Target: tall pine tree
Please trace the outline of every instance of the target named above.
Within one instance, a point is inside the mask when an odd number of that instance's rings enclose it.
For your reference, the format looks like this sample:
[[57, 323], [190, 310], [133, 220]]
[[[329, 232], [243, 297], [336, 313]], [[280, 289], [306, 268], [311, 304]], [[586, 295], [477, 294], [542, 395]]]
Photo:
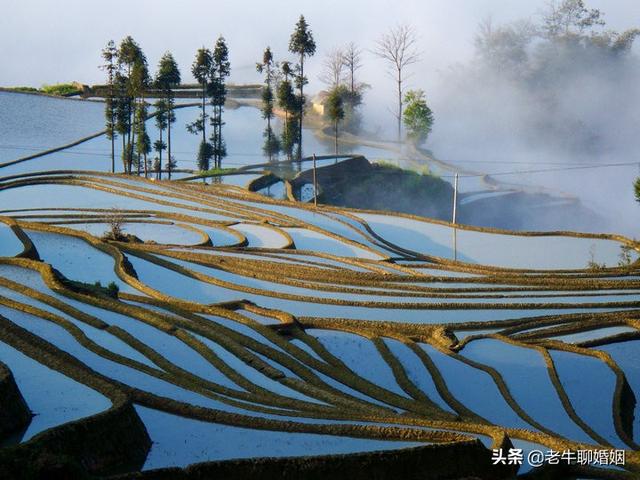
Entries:
[[157, 164], [153, 166], [156, 171], [156, 179], [162, 179], [162, 167], [163, 151], [166, 150], [167, 146], [163, 139], [163, 133], [166, 128], [168, 123], [167, 112], [167, 106], [164, 99], [160, 98], [154, 104], [156, 111], [155, 122], [159, 132], [159, 139], [154, 142], [154, 150], [158, 153]]
[[133, 128], [135, 110], [148, 85], [149, 78], [146, 58], [140, 47], [131, 36], [127, 36], [119, 45], [118, 54], [118, 67], [120, 71], [119, 84], [119, 103], [121, 103], [116, 110], [116, 117], [119, 111], [121, 115], [127, 115], [128, 119], [122, 118], [116, 120], [122, 131], [121, 135], [127, 135], [123, 140], [123, 161], [126, 172], [130, 174], [132, 169], [135, 135]]
[[281, 140], [281, 148], [290, 162], [293, 158], [293, 153], [294, 147], [297, 142], [298, 132], [298, 123], [296, 113], [298, 104], [291, 81], [292, 72], [289, 62], [282, 62], [281, 67], [282, 81], [278, 84], [277, 91], [277, 96], [278, 106], [284, 111], [285, 117]]
[[208, 142], [206, 134], [206, 125], [208, 117], [206, 110], [206, 102], [212, 78], [212, 71], [213, 61], [211, 51], [203, 47], [198, 50], [191, 69], [192, 74], [201, 86], [201, 94], [202, 98], [201, 111], [199, 118], [187, 125], [187, 130], [196, 135], [201, 134], [202, 138], [198, 150], [197, 158], [198, 168], [202, 171], [206, 171], [210, 169], [210, 161], [213, 156], [213, 146]]
[[316, 45], [311, 31], [303, 15], [301, 15], [290, 38], [289, 51], [299, 56], [299, 62], [297, 70], [296, 85], [299, 91], [297, 106], [298, 134], [298, 146], [297, 157], [299, 161], [302, 157], [302, 126], [304, 114], [305, 101], [304, 92], [304, 86], [308, 81], [304, 74], [304, 62], [306, 58], [314, 55], [316, 50]]
[[263, 135], [265, 139], [263, 150], [264, 154], [268, 157], [270, 162], [272, 161], [274, 156], [277, 156], [280, 150], [280, 143], [271, 126], [271, 122], [274, 116], [274, 94], [273, 89], [275, 64], [270, 47], [267, 47], [264, 52], [262, 62], [257, 64], [257, 72], [265, 74], [265, 84], [262, 91], [262, 117], [267, 121], [267, 125]]
[[111, 142], [111, 171], [115, 174], [115, 141], [117, 134], [115, 129], [116, 115], [116, 106], [115, 77], [118, 70], [117, 61], [118, 51], [113, 40], [110, 40], [102, 51], [102, 57], [105, 63], [100, 67], [106, 72], [107, 78], [107, 91], [105, 97], [105, 116], [106, 136]]
[[222, 159], [227, 155], [226, 146], [222, 134], [222, 127], [224, 124], [222, 117], [227, 92], [226, 85], [226, 79], [230, 74], [230, 63], [228, 57], [229, 52], [224, 37], [220, 36], [215, 45], [212, 55], [212, 80], [210, 86], [210, 91], [211, 103], [213, 107], [213, 115], [211, 119], [211, 123], [213, 130], [211, 137], [215, 167], [220, 169]]
[[179, 69], [176, 61], [170, 52], [166, 52], [161, 58], [159, 64], [155, 82], [163, 97], [167, 111], [166, 115], [167, 123], [167, 168], [169, 180], [171, 178], [171, 172], [175, 164], [172, 154], [171, 145], [171, 126], [175, 121], [175, 114], [174, 110], [175, 100], [174, 88], [180, 85], [181, 78]]

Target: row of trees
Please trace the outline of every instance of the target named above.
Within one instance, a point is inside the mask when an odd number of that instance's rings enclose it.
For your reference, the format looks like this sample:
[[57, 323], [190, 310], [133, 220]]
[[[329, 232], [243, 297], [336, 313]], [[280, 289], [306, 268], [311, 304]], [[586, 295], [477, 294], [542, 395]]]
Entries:
[[[289, 61], [276, 62], [269, 46], [265, 49], [261, 60], [256, 66], [258, 72], [264, 74], [264, 86], [262, 94], [262, 114], [267, 123], [264, 133], [264, 142], [263, 151], [270, 161], [281, 152], [290, 160], [302, 158], [302, 128], [305, 111], [306, 99], [304, 93], [304, 86], [308, 84], [308, 79], [304, 72], [305, 60], [316, 53], [316, 45], [313, 35], [305, 18], [301, 15], [290, 38], [289, 45], [289, 52], [295, 55], [297, 63], [293, 63]], [[284, 113], [284, 124], [280, 138], [274, 133], [272, 122], [275, 115], [276, 106]]]
[[[263, 153], [271, 160], [281, 152], [291, 161], [294, 157], [294, 149], [297, 145], [295, 158], [300, 159], [302, 155], [302, 124], [305, 108], [304, 86], [309, 82], [304, 73], [304, 62], [306, 58], [314, 55], [316, 48], [312, 33], [305, 18], [301, 16], [291, 36], [288, 50], [298, 56], [298, 63], [294, 64], [288, 61], [276, 62], [270, 47], [266, 47], [261, 61], [257, 63], [257, 72], [264, 74], [264, 86], [262, 96], [262, 114], [267, 123], [264, 133]], [[420, 90], [405, 93], [406, 69], [420, 59], [417, 47], [417, 35], [410, 25], [398, 25], [380, 38], [373, 53], [387, 62], [397, 86], [397, 108], [393, 112], [397, 122], [398, 141], [401, 141], [403, 121], [407, 129], [408, 137], [415, 141], [424, 141], [431, 130], [434, 116], [426, 103], [424, 92]], [[325, 103], [325, 114], [332, 124], [334, 133], [336, 155], [338, 148], [339, 125], [344, 122], [346, 128], [356, 132], [361, 121], [356, 108], [362, 104], [363, 94], [369, 86], [357, 80], [357, 73], [362, 67], [362, 50], [352, 42], [341, 48], [335, 48], [328, 53], [323, 63], [323, 70], [320, 78], [328, 87]], [[280, 138], [275, 134], [272, 123], [276, 107], [283, 112], [284, 124]], [[404, 115], [404, 106], [411, 107], [408, 115]], [[294, 84], [298, 91], [295, 95]]]
[[[200, 117], [187, 126], [188, 131], [201, 137], [197, 155], [198, 168], [202, 171], [206, 171], [210, 169], [212, 158], [214, 162], [214, 168], [221, 168], [223, 158], [227, 156], [227, 148], [222, 134], [224, 105], [226, 101], [227, 92], [226, 85], [226, 79], [230, 74], [229, 51], [225, 39], [221, 35], [216, 42], [213, 51], [203, 47], [198, 50], [191, 71], [194, 77], [200, 85], [202, 99]], [[206, 101], [208, 97], [213, 110], [211, 115], [207, 114]], [[209, 139], [206, 133], [207, 119], [213, 128]]]
[[[162, 152], [168, 149], [166, 168], [170, 177], [175, 164], [171, 151], [171, 125], [175, 122], [173, 89], [180, 84], [180, 73], [176, 62], [170, 52], [165, 53], [160, 60], [155, 78], [150, 76], [146, 57], [137, 42], [128, 35], [117, 47], [112, 39], [101, 52], [104, 63], [102, 67], [107, 76], [107, 92], [105, 96], [105, 113], [107, 138], [111, 140], [111, 150], [112, 172], [115, 172], [115, 139], [120, 136], [122, 142], [121, 157], [124, 172], [130, 174], [135, 170], [138, 175], [143, 169], [146, 177], [152, 168], [160, 179], [162, 168]], [[152, 144], [146, 126], [146, 121], [149, 116], [145, 94], [151, 88], [159, 89], [160, 94], [155, 104], [155, 122], [159, 132], [159, 139]], [[150, 162], [148, 156], [154, 150], [158, 153], [154, 164]], [[163, 131], [167, 129], [167, 143], [163, 138]]]
[[[106, 72], [107, 90], [105, 97], [105, 114], [107, 138], [111, 140], [112, 172], [115, 172], [115, 139], [121, 137], [123, 171], [128, 174], [144, 172], [146, 178], [152, 171], [159, 180], [162, 176], [163, 166], [170, 179], [176, 164], [171, 145], [171, 128], [175, 121], [175, 90], [181, 84], [181, 74], [177, 63], [170, 52], [166, 52], [160, 59], [155, 77], [150, 76], [146, 57], [137, 42], [128, 35], [117, 47], [112, 39], [102, 51], [103, 64], [101, 68]], [[226, 146], [222, 134], [224, 105], [226, 100], [226, 79], [230, 74], [229, 52], [224, 37], [219, 37], [212, 51], [203, 47], [199, 49], [192, 67], [192, 74], [202, 87], [202, 110], [199, 118], [187, 126], [188, 131], [202, 136], [197, 158], [199, 168], [204, 171], [209, 170], [211, 159], [215, 161], [215, 167], [220, 168], [222, 160], [226, 155]], [[152, 143], [147, 131], [148, 107], [145, 96], [151, 88], [157, 91], [153, 115], [158, 132], [157, 140]], [[209, 138], [206, 134], [207, 119], [213, 129]], [[208, 100], [214, 112], [209, 116], [206, 106]], [[153, 162], [148, 157], [152, 151], [157, 152]], [[163, 154], [166, 150], [166, 160], [163, 164]]]
[[[128, 174], [144, 172], [145, 176], [154, 173], [160, 179], [164, 169], [170, 177], [176, 166], [171, 143], [171, 130], [175, 120], [175, 90], [180, 86], [181, 74], [176, 61], [169, 51], [160, 58], [155, 77], [150, 76], [146, 56], [132, 37], [127, 36], [118, 46], [111, 40], [102, 52], [108, 88], [105, 98], [107, 136], [111, 141], [112, 172], [115, 171], [115, 140], [121, 138], [123, 171]], [[288, 48], [295, 60], [276, 61], [270, 47], [266, 48], [256, 70], [264, 75], [262, 98], [262, 115], [266, 122], [263, 150], [270, 161], [282, 153], [288, 160], [301, 159], [303, 152], [302, 128], [306, 103], [304, 90], [308, 82], [305, 72], [305, 61], [316, 53], [316, 44], [311, 30], [304, 16], [300, 16], [290, 37]], [[224, 37], [219, 37], [213, 49], [199, 48], [191, 68], [191, 73], [200, 86], [202, 100], [199, 117], [186, 126], [188, 131], [201, 137], [196, 157], [199, 170], [207, 172], [211, 168], [221, 168], [227, 149], [223, 136], [223, 113], [227, 95], [226, 80], [230, 74], [229, 51]], [[394, 114], [398, 123], [398, 136], [400, 140], [404, 106], [414, 105], [404, 119], [411, 138], [424, 140], [434, 120], [421, 91], [404, 93], [405, 69], [420, 59], [416, 48], [417, 36], [411, 27], [402, 24], [381, 37], [374, 53], [389, 63], [397, 83], [398, 103]], [[353, 42], [342, 48], [332, 50], [325, 59], [322, 79], [329, 87], [325, 102], [325, 112], [333, 126], [337, 154], [339, 127], [341, 123], [355, 131], [361, 121], [357, 110], [368, 85], [357, 80], [357, 73], [362, 66], [362, 50]], [[153, 114], [158, 137], [152, 142], [147, 130], [148, 104], [144, 97], [151, 88], [157, 96]], [[284, 119], [281, 134], [276, 134], [273, 123], [277, 108], [282, 112]], [[155, 158], [151, 161], [149, 156], [154, 150]]]

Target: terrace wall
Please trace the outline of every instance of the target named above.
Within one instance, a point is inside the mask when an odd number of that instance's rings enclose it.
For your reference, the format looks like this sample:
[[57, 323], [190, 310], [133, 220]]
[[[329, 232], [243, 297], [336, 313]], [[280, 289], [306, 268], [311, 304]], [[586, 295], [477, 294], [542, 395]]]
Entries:
[[190, 466], [184, 469], [175, 468], [161, 469], [129, 474], [113, 478], [112, 480], [199, 480], [210, 479], [241, 480], [249, 479], [256, 480], [278, 479], [283, 480], [366, 480], [383, 479], [426, 480], [471, 478], [493, 480], [512, 478], [516, 475], [512, 466], [492, 466], [490, 453], [478, 440], [442, 445], [436, 444], [404, 449], [343, 455], [333, 455], [313, 457], [247, 459], [204, 463]]
[[15, 381], [12, 373], [4, 364], [0, 363], [0, 440], [5, 439], [8, 435], [17, 431], [25, 427], [30, 423], [31, 417], [31, 413]]

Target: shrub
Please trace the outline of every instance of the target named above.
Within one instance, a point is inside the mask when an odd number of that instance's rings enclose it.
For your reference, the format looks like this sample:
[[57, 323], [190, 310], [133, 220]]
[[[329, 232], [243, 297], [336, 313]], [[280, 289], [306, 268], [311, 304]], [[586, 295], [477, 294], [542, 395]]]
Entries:
[[118, 296], [119, 290], [119, 286], [113, 281], [108, 284], [106, 288], [106, 292], [110, 297], [117, 298]]
[[121, 212], [117, 209], [113, 209], [106, 218], [106, 222], [109, 226], [109, 230], [103, 234], [103, 239], [110, 240], [121, 241], [125, 241], [128, 239], [124, 233], [123, 222], [124, 224], [124, 218]]

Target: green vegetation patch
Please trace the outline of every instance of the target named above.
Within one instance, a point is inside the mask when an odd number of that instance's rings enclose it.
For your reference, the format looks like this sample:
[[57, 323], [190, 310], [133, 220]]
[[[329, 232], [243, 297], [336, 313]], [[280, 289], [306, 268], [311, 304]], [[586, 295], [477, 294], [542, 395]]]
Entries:
[[61, 84], [48, 85], [44, 85], [40, 90], [40, 92], [51, 95], [62, 96], [71, 96], [80, 94], [81, 90], [74, 84], [70, 83], [59, 83]]
[[39, 93], [49, 95], [65, 97], [77, 95], [83, 93], [76, 83], [58, 83], [60, 84], [44, 85], [40, 88], [25, 86], [10, 87], [5, 90], [27, 93]]

